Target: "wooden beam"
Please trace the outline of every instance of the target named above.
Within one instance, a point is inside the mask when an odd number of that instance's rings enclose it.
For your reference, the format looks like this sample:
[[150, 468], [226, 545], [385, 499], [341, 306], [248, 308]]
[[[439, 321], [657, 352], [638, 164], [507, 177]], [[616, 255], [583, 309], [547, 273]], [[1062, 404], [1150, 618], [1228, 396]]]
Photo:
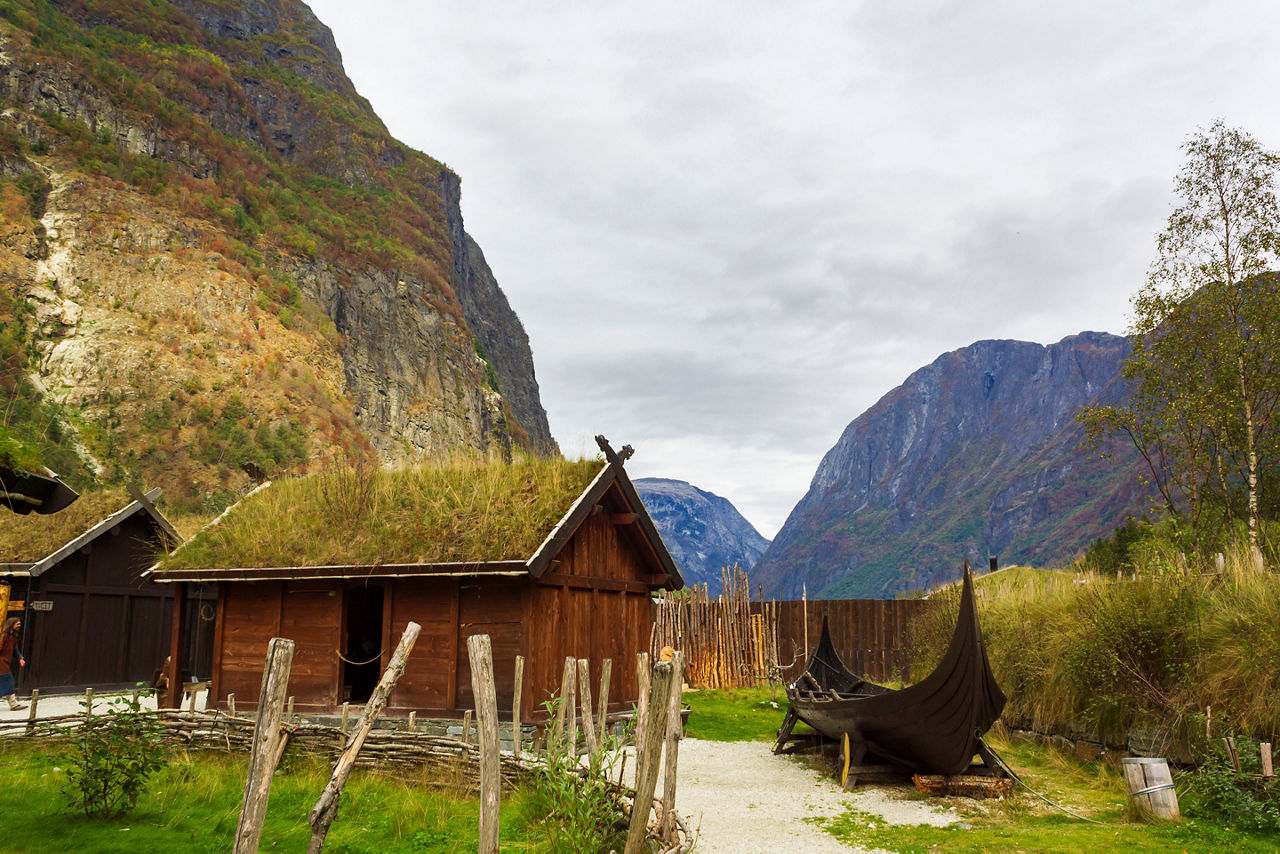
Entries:
[[185, 643], [187, 631], [187, 584], [180, 583], [175, 585], [172, 610], [169, 664], [167, 672], [167, 685], [164, 699], [157, 698], [164, 708], [178, 708], [182, 694], [182, 682], [181, 677], [184, 663]]
[[537, 579], [538, 583], [553, 586], [562, 586], [581, 589], [621, 591], [641, 593], [648, 593], [654, 585], [650, 585], [644, 581], [588, 576], [576, 576], [558, 573], [547, 572]]
[[626, 513], [615, 513], [611, 514], [611, 523], [618, 526], [624, 526], [633, 524], [639, 519], [639, 514], [634, 512], [628, 512]]

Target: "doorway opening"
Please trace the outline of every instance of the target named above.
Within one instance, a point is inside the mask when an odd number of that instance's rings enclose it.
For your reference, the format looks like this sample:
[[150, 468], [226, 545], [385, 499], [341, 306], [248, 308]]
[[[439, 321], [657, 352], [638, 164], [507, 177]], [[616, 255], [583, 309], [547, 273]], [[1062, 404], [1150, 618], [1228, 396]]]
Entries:
[[346, 599], [346, 647], [343, 674], [343, 697], [353, 702], [367, 702], [378, 682], [381, 672], [383, 613], [383, 587], [371, 585], [349, 588]]

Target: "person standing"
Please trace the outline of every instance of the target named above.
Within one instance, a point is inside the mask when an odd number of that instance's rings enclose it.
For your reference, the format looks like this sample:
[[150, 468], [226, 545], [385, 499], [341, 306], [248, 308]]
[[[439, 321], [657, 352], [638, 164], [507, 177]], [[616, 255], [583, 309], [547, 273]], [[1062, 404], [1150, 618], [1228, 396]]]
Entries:
[[15, 695], [15, 681], [11, 669], [13, 657], [16, 651], [19, 667], [25, 667], [25, 659], [17, 646], [21, 625], [20, 619], [16, 617], [7, 618], [0, 633], [0, 700], [7, 701], [9, 708], [16, 711], [26, 707], [19, 703]]

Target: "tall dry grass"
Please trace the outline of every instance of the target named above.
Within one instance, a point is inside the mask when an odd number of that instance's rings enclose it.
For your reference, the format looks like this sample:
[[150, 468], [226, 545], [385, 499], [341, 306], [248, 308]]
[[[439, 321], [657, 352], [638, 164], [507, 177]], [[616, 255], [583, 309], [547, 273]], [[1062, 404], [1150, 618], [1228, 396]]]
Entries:
[[[1103, 576], [1079, 566], [1074, 570], [1025, 573], [1013, 584], [996, 576], [978, 581], [978, 608], [993, 670], [1009, 699], [1004, 719], [1046, 731], [1074, 731], [1111, 741], [1121, 740], [1133, 725], [1157, 725], [1186, 736], [1203, 732], [1205, 708], [1211, 707], [1215, 731], [1249, 734], [1268, 740], [1280, 732], [1280, 571], [1255, 569], [1247, 548], [1242, 545], [1227, 551], [1221, 572], [1212, 561], [1187, 563], [1169, 549], [1152, 544], [1143, 554], [1134, 573], [1125, 577]], [[940, 656], [954, 625], [958, 588], [940, 594], [948, 606], [927, 612], [913, 625], [919, 673], [927, 673]]]
[[312, 476], [280, 482], [246, 499], [218, 524], [205, 530], [163, 562], [163, 568], [262, 567], [485, 561], [528, 558], [604, 465], [596, 460], [570, 461], [532, 458], [513, 463], [466, 460], [394, 470], [337, 469]]

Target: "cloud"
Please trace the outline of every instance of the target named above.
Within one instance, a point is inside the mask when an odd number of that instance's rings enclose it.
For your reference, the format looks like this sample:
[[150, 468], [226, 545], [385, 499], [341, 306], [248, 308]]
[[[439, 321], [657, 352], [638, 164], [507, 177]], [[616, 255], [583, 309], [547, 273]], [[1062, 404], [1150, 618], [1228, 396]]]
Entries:
[[1278, 146], [1280, 122], [1268, 98], [1280, 78], [1280, 55], [1269, 44], [1280, 14], [1273, 4], [940, 2], [906, 4], [669, 2], [536, 5], [317, 0], [309, 5], [331, 26], [351, 77], [397, 136], [447, 162], [463, 176], [463, 215], [529, 332], [552, 429], [569, 454], [599, 431], [636, 446], [639, 472], [688, 480], [733, 501], [770, 536], [805, 490], [822, 455], [854, 417], [938, 354], [985, 338], [1018, 338], [1048, 343], [1087, 328], [1123, 332], [1129, 296], [1142, 284], [1188, 133], [1220, 116]]

